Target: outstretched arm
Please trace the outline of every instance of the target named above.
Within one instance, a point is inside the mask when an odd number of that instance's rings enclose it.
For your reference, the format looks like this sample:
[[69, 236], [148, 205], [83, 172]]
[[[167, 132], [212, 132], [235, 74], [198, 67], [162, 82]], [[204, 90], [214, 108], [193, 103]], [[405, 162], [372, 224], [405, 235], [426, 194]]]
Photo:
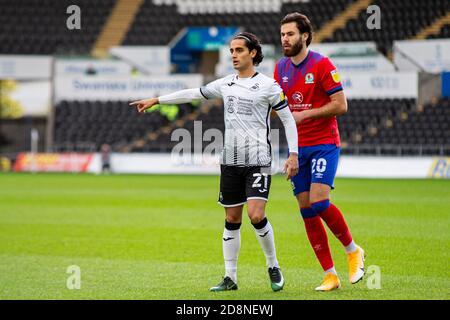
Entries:
[[161, 96], [157, 98], [153, 98], [140, 100], [136, 101], [130, 103], [131, 106], [136, 106], [139, 113], [141, 113], [157, 104], [177, 104], [188, 103], [194, 100], [201, 99], [206, 99], [201, 93], [199, 87], [194, 89], [188, 89], [182, 90], [166, 95]]

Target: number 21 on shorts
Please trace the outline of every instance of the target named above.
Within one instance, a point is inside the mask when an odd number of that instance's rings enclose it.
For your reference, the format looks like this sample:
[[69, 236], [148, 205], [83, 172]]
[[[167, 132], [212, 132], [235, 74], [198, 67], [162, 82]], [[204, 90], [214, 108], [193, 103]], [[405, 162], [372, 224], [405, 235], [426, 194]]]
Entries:
[[[261, 188], [262, 186], [262, 184], [264, 184], [263, 191], [267, 190], [268, 184], [268, 175], [263, 173], [264, 174], [258, 173], [254, 173], [253, 176], [255, 179], [253, 183], [252, 188]], [[263, 178], [263, 183], [261, 183], [261, 179]], [[260, 192], [264, 192], [262, 191], [260, 190]]]

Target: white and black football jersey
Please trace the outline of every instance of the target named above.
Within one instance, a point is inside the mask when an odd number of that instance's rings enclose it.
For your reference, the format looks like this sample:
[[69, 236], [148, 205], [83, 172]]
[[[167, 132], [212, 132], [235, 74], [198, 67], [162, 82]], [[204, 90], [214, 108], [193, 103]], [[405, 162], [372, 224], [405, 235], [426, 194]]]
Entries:
[[223, 98], [224, 110], [225, 133], [224, 146], [221, 157], [221, 164], [235, 166], [271, 166], [272, 155], [270, 136], [270, 114], [272, 109], [278, 111], [288, 106], [281, 87], [272, 79], [260, 73], [257, 73], [250, 78], [241, 78], [236, 75], [230, 75], [212, 82], [200, 88], [201, 93], [206, 99]]

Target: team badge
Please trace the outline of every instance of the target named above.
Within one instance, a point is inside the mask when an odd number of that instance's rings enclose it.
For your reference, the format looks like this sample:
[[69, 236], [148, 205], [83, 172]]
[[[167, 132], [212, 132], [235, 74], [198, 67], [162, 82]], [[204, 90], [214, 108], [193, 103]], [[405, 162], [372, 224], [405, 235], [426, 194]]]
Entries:
[[314, 82], [314, 77], [313, 73], [307, 73], [305, 77], [305, 84], [313, 84]]
[[330, 73], [334, 82], [337, 83], [341, 82], [340, 81], [340, 77], [338, 72], [336, 71], [338, 70], [332, 70]]
[[250, 89], [250, 90], [254, 91], [258, 91], [259, 89], [259, 84], [257, 83], [253, 85]]
[[237, 99], [233, 96], [229, 96], [227, 100], [226, 106], [227, 104], [227, 110], [229, 113], [233, 113], [235, 110], [234, 111], [235, 103], [235, 99]]

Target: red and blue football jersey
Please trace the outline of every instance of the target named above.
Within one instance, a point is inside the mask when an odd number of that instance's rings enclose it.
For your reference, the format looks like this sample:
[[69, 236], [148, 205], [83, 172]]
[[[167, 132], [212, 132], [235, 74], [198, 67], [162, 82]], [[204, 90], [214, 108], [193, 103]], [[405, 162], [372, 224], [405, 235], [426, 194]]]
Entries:
[[[288, 101], [291, 112], [299, 112], [314, 108], [319, 108], [325, 105], [331, 101], [329, 96], [339, 91], [343, 90], [337, 70], [329, 58], [309, 49], [307, 56], [299, 65], [295, 65], [288, 56], [279, 60], [275, 68], [274, 77], [282, 88]], [[334, 144], [340, 147], [340, 139], [336, 117], [325, 118], [309, 119], [297, 125], [299, 146], [310, 146], [322, 144]]]

